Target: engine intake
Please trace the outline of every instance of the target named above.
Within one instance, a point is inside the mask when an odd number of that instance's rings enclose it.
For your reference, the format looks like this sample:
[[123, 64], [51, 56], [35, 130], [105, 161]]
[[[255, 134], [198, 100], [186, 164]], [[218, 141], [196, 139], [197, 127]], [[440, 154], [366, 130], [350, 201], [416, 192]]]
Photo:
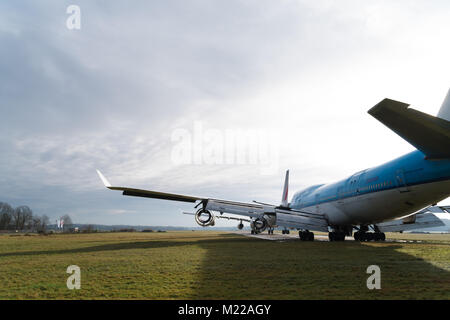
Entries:
[[269, 227], [271, 227], [275, 226], [276, 222], [276, 218], [274, 215], [264, 214], [264, 215], [254, 219], [250, 222], [251, 229], [256, 233], [260, 233], [264, 231]]
[[261, 233], [261, 232], [265, 231], [268, 226], [268, 223], [266, 219], [264, 218], [257, 218], [253, 220], [252, 220], [250, 224], [251, 228], [257, 233]]
[[204, 209], [200, 209], [196, 212], [195, 216], [195, 219], [198, 224], [203, 227], [210, 226], [214, 226], [215, 222], [215, 218], [213, 214], [209, 211]]

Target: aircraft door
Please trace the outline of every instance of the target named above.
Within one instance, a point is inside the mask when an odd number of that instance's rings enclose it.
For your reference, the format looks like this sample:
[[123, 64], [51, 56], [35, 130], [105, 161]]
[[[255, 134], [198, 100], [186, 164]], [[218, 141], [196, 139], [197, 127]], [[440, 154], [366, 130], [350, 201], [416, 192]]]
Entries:
[[316, 213], [318, 214], [320, 213], [319, 200], [319, 196], [321, 195], [317, 194], [315, 195], [315, 199]]
[[365, 172], [364, 172], [360, 174], [357, 180], [356, 189], [355, 191], [356, 195], [359, 195], [361, 191], [362, 186], [363, 188], [364, 182]]
[[337, 193], [338, 203], [343, 203], [344, 193], [344, 188], [343, 186], [339, 186], [337, 189]]
[[395, 179], [398, 189], [400, 193], [408, 192], [410, 191], [407, 185], [405, 177], [404, 170], [402, 169], [398, 169], [400, 170], [397, 170], [395, 175]]

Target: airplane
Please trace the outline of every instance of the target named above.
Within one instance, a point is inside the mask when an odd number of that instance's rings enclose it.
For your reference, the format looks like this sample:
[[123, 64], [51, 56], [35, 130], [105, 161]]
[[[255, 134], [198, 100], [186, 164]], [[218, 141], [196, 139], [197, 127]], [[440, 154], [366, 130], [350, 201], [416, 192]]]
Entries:
[[[216, 218], [222, 218], [224, 213], [243, 216], [250, 219], [233, 218], [240, 221], [239, 228], [242, 229], [242, 221], [249, 221], [253, 235], [268, 230], [270, 235], [275, 227], [283, 227], [286, 232], [290, 229], [297, 229], [301, 241], [314, 241], [314, 231], [328, 232], [329, 241], [344, 241], [346, 236], [353, 236], [356, 241], [384, 241], [386, 237], [384, 232], [407, 230], [444, 225], [433, 213], [437, 203], [449, 197], [450, 193], [450, 89], [436, 117], [432, 116], [409, 107], [409, 104], [385, 98], [367, 112], [416, 148], [416, 150], [379, 166], [357, 172], [347, 178], [333, 183], [313, 185], [295, 194], [288, 203], [289, 170], [286, 171], [283, 192], [280, 206], [255, 201], [249, 203], [131, 188], [112, 186], [98, 169], [97, 173], [108, 189], [122, 191], [124, 195], [194, 203], [197, 211], [193, 214], [196, 222], [201, 226], [213, 226]], [[442, 212], [449, 212], [449, 207], [441, 207]]]

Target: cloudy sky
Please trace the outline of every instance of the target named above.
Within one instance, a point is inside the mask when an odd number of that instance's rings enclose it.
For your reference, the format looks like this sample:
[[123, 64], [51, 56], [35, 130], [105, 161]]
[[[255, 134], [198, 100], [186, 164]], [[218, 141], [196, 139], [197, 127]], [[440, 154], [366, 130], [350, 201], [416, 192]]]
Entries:
[[[411, 146], [367, 114], [367, 110], [386, 97], [405, 102], [424, 112], [436, 114], [450, 85], [450, 1], [407, 0], [389, 1], [331, 0], [151, 1], [31, 1], [0, 1], [0, 200], [15, 206], [28, 205], [38, 214], [48, 214], [52, 219], [67, 213], [78, 223], [194, 226], [193, 218], [179, 213], [192, 207], [188, 204], [128, 197], [104, 188], [94, 170], [99, 167], [113, 184], [243, 201], [258, 200], [273, 203], [280, 202], [284, 170], [291, 169], [291, 190], [298, 190], [312, 184], [332, 182], [365, 168], [377, 165], [413, 150]], [[81, 29], [67, 29], [67, 6], [77, 4], [81, 10]], [[240, 142], [245, 155], [240, 158], [231, 152]]]

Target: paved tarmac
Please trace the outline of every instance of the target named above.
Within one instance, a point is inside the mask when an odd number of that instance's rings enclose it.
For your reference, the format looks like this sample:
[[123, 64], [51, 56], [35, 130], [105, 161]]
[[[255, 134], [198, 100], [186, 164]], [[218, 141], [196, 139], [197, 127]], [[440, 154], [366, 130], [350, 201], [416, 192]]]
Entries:
[[[266, 231], [260, 234], [256, 234], [256, 235], [250, 233], [250, 231], [236, 231], [235, 233], [246, 236], [265, 240], [278, 241], [300, 241], [299, 234], [298, 236], [298, 231], [291, 231], [290, 234], [283, 234], [279, 233], [269, 234]], [[319, 235], [315, 234], [314, 237], [314, 241], [329, 241], [328, 236], [326, 235]], [[346, 240], [349, 240], [354, 241], [353, 237], [346, 237], [345, 241]]]
[[[266, 231], [260, 234], [253, 235], [247, 229], [243, 231], [236, 231], [232, 233], [234, 233], [249, 237], [273, 241], [300, 241], [299, 234], [298, 236], [298, 231], [293, 231], [291, 230], [290, 234], [283, 234], [279, 233], [269, 234]], [[328, 235], [314, 234], [314, 241], [329, 241]], [[400, 240], [386, 239], [385, 243], [386, 242], [412, 242], [410, 243], [419, 242], [423, 241], [411, 240]], [[353, 237], [346, 236], [344, 241], [355, 241]]]

